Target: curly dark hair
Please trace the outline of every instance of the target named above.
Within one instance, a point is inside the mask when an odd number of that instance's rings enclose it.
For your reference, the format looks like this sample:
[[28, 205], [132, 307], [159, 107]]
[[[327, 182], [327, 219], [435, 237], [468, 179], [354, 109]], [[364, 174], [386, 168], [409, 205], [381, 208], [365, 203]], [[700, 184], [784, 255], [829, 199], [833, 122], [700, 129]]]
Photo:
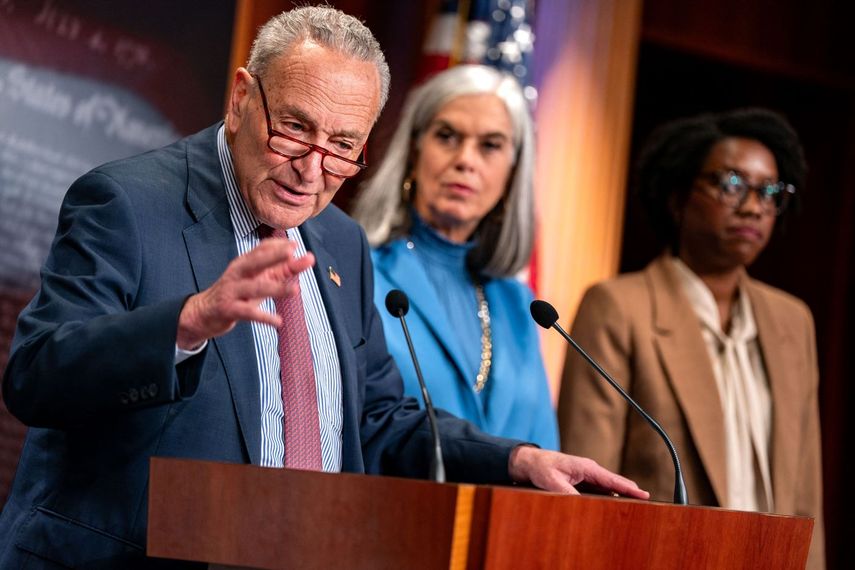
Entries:
[[[763, 108], [748, 108], [713, 114], [709, 113], [673, 121], [662, 125], [653, 131], [640, 151], [635, 173], [637, 193], [655, 232], [664, 245], [669, 245], [675, 254], [678, 249], [678, 230], [673, 217], [671, 208], [674, 197], [678, 208], [682, 208], [705, 161], [713, 146], [724, 139], [737, 137], [755, 140], [767, 147], [774, 155], [780, 179], [794, 185], [798, 191], [803, 190], [807, 169], [803, 150], [798, 135], [787, 120], [779, 114]], [[782, 214], [782, 219], [799, 206], [799, 193], [791, 201], [789, 209]]]

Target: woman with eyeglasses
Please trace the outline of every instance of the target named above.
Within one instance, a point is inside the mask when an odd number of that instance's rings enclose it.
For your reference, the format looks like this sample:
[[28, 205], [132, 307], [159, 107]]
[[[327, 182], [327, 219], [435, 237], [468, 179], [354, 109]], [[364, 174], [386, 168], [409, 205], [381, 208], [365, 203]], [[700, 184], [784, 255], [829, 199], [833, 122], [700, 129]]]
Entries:
[[359, 197], [353, 216], [362, 224], [373, 249], [376, 303], [380, 309], [388, 346], [402, 373], [405, 393], [421, 400], [420, 388], [399, 321], [383, 309], [385, 296], [392, 289], [404, 290], [411, 302], [407, 322], [434, 405], [470, 421], [487, 433], [535, 443], [546, 449], [558, 449], [557, 422], [540, 353], [538, 332], [528, 313], [533, 292], [515, 276], [527, 266], [532, 248], [534, 227], [533, 194], [534, 141], [532, 123], [522, 90], [515, 77], [481, 65], [461, 65], [437, 74], [410, 93], [385, 157]]
[[[751, 278], [747, 271], [797, 200], [807, 171], [797, 134], [781, 116], [767, 110], [747, 109], [717, 114], [707, 114], [666, 124], [654, 132], [641, 152], [637, 173], [638, 192], [665, 251], [642, 271], [597, 284], [586, 292], [573, 325], [573, 335], [665, 429], [679, 451], [690, 503], [742, 510], [802, 515], [816, 518], [808, 568], [824, 567], [820, 444], [817, 396], [818, 374], [813, 319], [807, 306], [795, 297]], [[572, 350], [566, 360], [559, 404], [559, 420], [562, 446], [637, 481], [656, 500], [671, 501], [675, 474], [669, 452], [657, 434]]]

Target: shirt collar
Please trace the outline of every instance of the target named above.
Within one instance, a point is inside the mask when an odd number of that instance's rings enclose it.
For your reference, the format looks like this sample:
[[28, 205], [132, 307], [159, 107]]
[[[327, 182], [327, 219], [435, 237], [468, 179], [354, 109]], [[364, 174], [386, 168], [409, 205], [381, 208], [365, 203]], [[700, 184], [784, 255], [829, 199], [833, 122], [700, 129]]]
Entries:
[[753, 311], [745, 285], [745, 276], [744, 271], [738, 281], [738, 293], [736, 302], [733, 307], [730, 331], [727, 335], [721, 330], [720, 317], [717, 304], [712, 293], [703, 281], [681, 260], [675, 256], [671, 259], [690, 304], [703, 325], [721, 339], [729, 338], [734, 341], [750, 341], [757, 336], [756, 324], [753, 318]]
[[415, 209], [411, 209], [411, 216], [412, 222], [410, 232], [410, 239], [414, 244], [419, 255], [424, 256], [430, 261], [451, 267], [458, 268], [465, 265], [466, 256], [476, 244], [474, 240], [463, 243], [452, 242], [426, 223], [418, 214]]
[[239, 190], [235, 176], [231, 152], [225, 137], [225, 126], [221, 125], [217, 135], [218, 152], [226, 188], [226, 192], [229, 205], [231, 221], [235, 232], [239, 237], [244, 238], [256, 230], [261, 223], [250, 210]]

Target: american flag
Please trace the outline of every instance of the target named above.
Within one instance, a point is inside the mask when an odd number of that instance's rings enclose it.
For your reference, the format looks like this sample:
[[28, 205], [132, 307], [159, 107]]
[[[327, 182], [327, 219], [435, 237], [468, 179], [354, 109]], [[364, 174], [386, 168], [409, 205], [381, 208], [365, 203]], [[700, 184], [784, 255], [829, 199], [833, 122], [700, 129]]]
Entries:
[[460, 63], [480, 63], [502, 69], [516, 76], [524, 87], [526, 96], [532, 103], [536, 98], [536, 90], [530, 81], [529, 66], [533, 54], [534, 36], [531, 23], [534, 19], [534, 0], [442, 0], [438, 14], [430, 25], [423, 50], [423, 59], [419, 77], [423, 79], [436, 72]]

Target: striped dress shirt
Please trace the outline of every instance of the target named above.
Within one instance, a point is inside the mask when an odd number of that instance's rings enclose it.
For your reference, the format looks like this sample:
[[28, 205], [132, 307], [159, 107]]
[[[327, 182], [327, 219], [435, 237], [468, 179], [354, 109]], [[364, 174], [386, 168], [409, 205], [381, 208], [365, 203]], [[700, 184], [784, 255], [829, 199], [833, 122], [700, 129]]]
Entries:
[[[341, 471], [342, 455], [342, 429], [343, 419], [340, 370], [335, 341], [313, 270], [307, 270], [299, 275], [300, 289], [310, 341], [317, 392], [323, 471], [336, 472]], [[282, 467], [284, 463], [283, 410], [277, 330], [269, 325], [252, 322], [251, 327], [254, 341], [260, 385], [261, 435], [261, 466]], [[218, 149], [238, 253], [242, 255], [250, 251], [259, 244], [258, 228], [261, 224], [247, 206], [237, 187], [230, 150], [225, 138], [225, 129], [222, 125], [218, 132]], [[287, 229], [287, 235], [296, 245], [295, 257], [306, 255], [306, 249], [298, 228]], [[262, 308], [271, 314], [276, 312], [272, 297], [262, 301]]]

